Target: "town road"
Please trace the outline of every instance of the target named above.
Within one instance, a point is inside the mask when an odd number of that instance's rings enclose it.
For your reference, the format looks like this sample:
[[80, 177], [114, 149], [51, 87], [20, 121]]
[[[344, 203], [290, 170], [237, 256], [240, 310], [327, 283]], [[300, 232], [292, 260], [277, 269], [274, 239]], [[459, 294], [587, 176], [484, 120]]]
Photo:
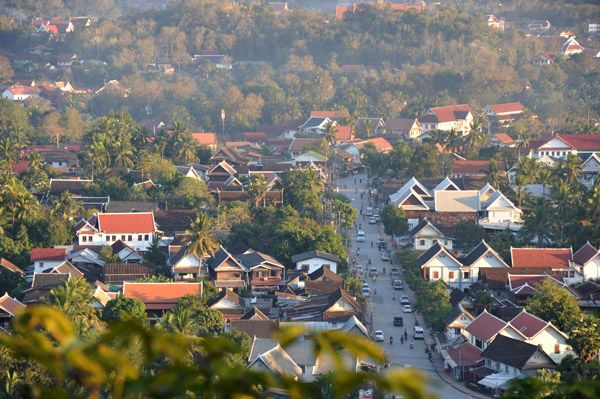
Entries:
[[[377, 249], [377, 242], [379, 238], [384, 238], [392, 256], [390, 244], [385, 235], [382, 228], [377, 224], [369, 224], [370, 217], [361, 215], [360, 210], [364, 215], [370, 202], [374, 204], [374, 199], [369, 199], [366, 174], [351, 175], [340, 181], [339, 192], [348, 197], [352, 206], [359, 211], [358, 219], [356, 223], [357, 228], [350, 230], [350, 258], [355, 259], [363, 268], [366, 276], [369, 268], [374, 267], [378, 270], [378, 276], [374, 282], [372, 277], [364, 277], [372, 290], [368, 299], [367, 327], [372, 335], [375, 330], [382, 330], [384, 334], [384, 341], [379, 343], [384, 349], [391, 364], [390, 368], [411, 368], [424, 372], [429, 378], [428, 391], [443, 399], [462, 399], [469, 396], [443, 381], [436, 372], [425, 351], [425, 340], [412, 340], [415, 323], [414, 313], [404, 313], [400, 300], [401, 295], [408, 295], [412, 305], [415, 300], [414, 294], [405, 283], [403, 290], [394, 290], [390, 276], [390, 268], [395, 266], [391, 266], [389, 261], [382, 261], [381, 256], [383, 252]], [[402, 316], [404, 323], [403, 327], [393, 326], [393, 316]], [[356, 237], [358, 229], [364, 231], [366, 238], [365, 242], [357, 242]], [[381, 215], [382, 205], [377, 208], [373, 205], [373, 214]], [[401, 337], [407, 332], [408, 342], [401, 343]], [[414, 341], [414, 349], [410, 349], [410, 340]], [[370, 258], [372, 262], [372, 266], [367, 265]], [[393, 336], [393, 345], [388, 339]], [[385, 267], [386, 273], [382, 273]], [[365, 194], [361, 197], [363, 190]]]

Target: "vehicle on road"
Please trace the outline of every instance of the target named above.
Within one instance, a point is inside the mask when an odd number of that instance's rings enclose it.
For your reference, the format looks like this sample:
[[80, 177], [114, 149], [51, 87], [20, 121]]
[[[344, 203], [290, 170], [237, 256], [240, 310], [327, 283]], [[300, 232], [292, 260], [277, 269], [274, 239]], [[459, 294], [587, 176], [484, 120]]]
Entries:
[[403, 321], [403, 317], [399, 316], [395, 316], [394, 318], [393, 316], [393, 325], [396, 326], [402, 326], [404, 325]]
[[373, 217], [373, 208], [371, 207], [367, 207], [366, 210], [366, 215], [371, 217], [372, 215]]
[[363, 231], [358, 231], [357, 236], [357, 242], [364, 242], [365, 240], [365, 232]]
[[389, 261], [390, 259], [390, 258], [387, 252], [383, 252], [381, 256], [381, 260], [384, 261]]
[[412, 310], [411, 305], [405, 305], [403, 308], [403, 312], [406, 313], [412, 313]]
[[372, 218], [374, 218], [378, 223], [380, 220], [380, 216], [378, 214], [374, 214]]
[[369, 220], [369, 224], [376, 224], [377, 222], [378, 221], [374, 218], [372, 216]]
[[366, 297], [370, 297], [370, 289], [367, 285], [365, 288], [364, 284], [362, 290], [362, 295]]
[[375, 267], [369, 269], [369, 275], [370, 277], [377, 276], [378, 276], [378, 271]]
[[386, 246], [385, 239], [381, 238], [379, 238], [377, 242], [377, 245], [378, 249], [386, 249]]
[[399, 279], [400, 276], [399, 271], [397, 268], [392, 268], [390, 272], [391, 277], [393, 280], [398, 279]]
[[400, 280], [393, 280], [393, 285], [395, 290], [402, 290], [403, 288], [403, 282]]
[[384, 340], [384, 335], [383, 331], [379, 330], [376, 330], [374, 335], [376, 343], [377, 342], [383, 342]]
[[424, 339], [424, 331], [422, 327], [416, 326], [414, 328], [414, 339]]
[[402, 295], [400, 299], [400, 304], [405, 305], [409, 305], [410, 303], [409, 297], [406, 295]]

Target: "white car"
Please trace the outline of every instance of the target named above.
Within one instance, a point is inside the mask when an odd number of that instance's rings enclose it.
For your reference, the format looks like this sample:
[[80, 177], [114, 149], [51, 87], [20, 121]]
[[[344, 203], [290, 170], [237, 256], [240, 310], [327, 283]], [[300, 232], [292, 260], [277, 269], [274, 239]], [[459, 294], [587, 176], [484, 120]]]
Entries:
[[372, 217], [372, 218], [369, 219], [369, 224], [376, 224], [377, 222], [377, 220], [376, 219]]
[[411, 305], [405, 305], [403, 308], [403, 312], [406, 313], [412, 313], [412, 310]]
[[409, 305], [410, 303], [409, 297], [406, 295], [402, 295], [400, 299], [400, 304], [405, 305]]
[[379, 330], [376, 330], [374, 335], [375, 337], [375, 341], [379, 342], [383, 342], [384, 340], [384, 335], [383, 331]]

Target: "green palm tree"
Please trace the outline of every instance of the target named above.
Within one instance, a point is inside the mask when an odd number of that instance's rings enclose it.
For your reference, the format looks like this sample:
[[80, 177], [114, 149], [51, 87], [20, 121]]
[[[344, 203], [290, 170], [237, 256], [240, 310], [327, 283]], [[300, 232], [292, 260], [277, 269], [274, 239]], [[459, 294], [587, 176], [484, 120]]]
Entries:
[[444, 143], [447, 149], [451, 151], [452, 153], [456, 153], [459, 148], [463, 145], [463, 141], [462, 138], [459, 133], [455, 129], [451, 129], [448, 133], [445, 139]]
[[72, 278], [50, 292], [48, 300], [53, 305], [63, 312], [69, 318], [70, 318], [78, 329], [80, 333], [84, 333], [99, 324], [98, 310], [92, 306], [94, 292], [90, 284], [84, 279], [78, 279]]
[[73, 196], [69, 191], [64, 191], [61, 195], [59, 199], [56, 203], [54, 207], [51, 211], [51, 215], [58, 217], [66, 221], [71, 221], [75, 218], [82, 214], [84, 209], [81, 203], [75, 200]]
[[196, 159], [196, 154], [197, 144], [191, 134], [187, 132], [183, 132], [178, 134], [175, 138], [174, 145], [174, 150], [177, 157], [181, 160], [185, 162], [190, 162]]
[[545, 194], [546, 186], [551, 184], [554, 178], [553, 174], [550, 170], [546, 168], [543, 168], [538, 171], [537, 176], [537, 182], [538, 184], [542, 184], [543, 191], [543, 195], [545, 198]]
[[112, 147], [112, 151], [114, 154], [114, 166], [121, 168], [132, 168], [134, 165], [132, 158], [133, 158], [133, 148], [128, 140], [116, 141]]
[[558, 170], [563, 179], [568, 183], [573, 183], [577, 181], [580, 176], [582, 171], [581, 166], [581, 159], [573, 154], [568, 154], [566, 159], [562, 160], [559, 164]]
[[39, 152], [35, 151], [34, 151], [29, 154], [28, 159], [31, 161], [30, 168], [37, 171], [43, 169], [44, 165], [44, 159]]
[[192, 312], [188, 309], [177, 306], [166, 313], [160, 323], [160, 327], [169, 332], [176, 334], [188, 336], [196, 335], [199, 329], [198, 324], [194, 318]]
[[524, 232], [529, 232], [535, 235], [538, 241], [538, 247], [544, 247], [545, 237], [550, 236], [554, 226], [555, 211], [551, 204], [543, 197], [537, 197], [532, 208], [530, 209], [529, 213], [524, 216], [525, 222], [523, 228]]
[[25, 383], [18, 375], [16, 371], [10, 372], [8, 369], [6, 372], [6, 378], [3, 383], [0, 387], [0, 399], [18, 399], [23, 397], [22, 394], [23, 394], [22, 390], [25, 385]]
[[445, 140], [446, 134], [442, 131], [437, 129], [430, 132], [428, 141], [434, 144], [443, 144]]
[[218, 242], [214, 238], [213, 233], [208, 215], [203, 212], [198, 212], [195, 219], [191, 224], [190, 228], [185, 231], [186, 236], [184, 242], [187, 246], [186, 253], [195, 255], [201, 258], [207, 255], [213, 255], [215, 251], [219, 246]]
[[522, 205], [523, 193], [523, 187], [528, 184], [528, 182], [527, 178], [523, 175], [521, 175], [517, 174], [514, 178], [513, 180], [513, 184], [517, 187], [519, 209]]
[[247, 189], [250, 199], [254, 201], [256, 206], [258, 206], [258, 202], [266, 196], [268, 189], [264, 175], [260, 174], [256, 174], [252, 176], [252, 177]]
[[577, 198], [573, 189], [573, 185], [569, 184], [562, 180], [555, 182], [551, 188], [551, 198], [556, 208], [558, 214], [559, 224], [559, 239], [562, 244], [563, 238], [565, 225], [568, 218], [570, 208], [573, 205]]
[[135, 167], [142, 172], [142, 182], [144, 179], [144, 175], [149, 172], [152, 165], [152, 158], [148, 152], [144, 150], [140, 150], [138, 154], [135, 161]]
[[483, 125], [479, 119], [473, 119], [470, 126], [471, 126], [470, 132], [465, 139], [465, 144], [468, 148], [472, 149], [476, 149], [486, 145], [487, 139], [487, 135], [483, 131]]
[[487, 169], [483, 170], [484, 176], [483, 180], [490, 184], [493, 188], [498, 189], [502, 185], [505, 180], [506, 175], [504, 171], [499, 168], [497, 163], [495, 159], [490, 159]]
[[9, 137], [6, 137], [0, 140], [0, 159], [6, 160], [9, 166], [12, 171], [13, 165], [17, 158], [17, 153], [18, 149], [13, 140]]
[[531, 184], [535, 183], [538, 175], [539, 167], [537, 162], [534, 158], [526, 157], [522, 157], [519, 161], [517, 168], [517, 175], [523, 176], [525, 184]]
[[26, 222], [30, 221], [34, 219], [39, 215], [40, 211], [40, 205], [36, 197], [23, 187], [23, 190], [19, 193], [18, 200], [18, 208], [16, 212], [16, 220], [20, 222]]
[[337, 126], [332, 123], [329, 123], [325, 126], [324, 131], [324, 136], [327, 141], [329, 145], [333, 145], [334, 141], [335, 141], [336, 135]]

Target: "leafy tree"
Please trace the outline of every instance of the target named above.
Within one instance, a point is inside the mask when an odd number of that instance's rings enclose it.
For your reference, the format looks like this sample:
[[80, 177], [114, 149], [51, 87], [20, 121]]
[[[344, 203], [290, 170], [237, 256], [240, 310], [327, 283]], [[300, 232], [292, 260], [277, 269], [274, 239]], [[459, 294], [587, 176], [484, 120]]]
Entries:
[[166, 257], [160, 248], [158, 240], [153, 240], [153, 241], [144, 255], [144, 261], [151, 264], [158, 266], [166, 266]]
[[402, 208], [394, 206], [393, 204], [388, 204], [384, 209], [381, 217], [381, 221], [384, 226], [384, 230], [385, 234], [392, 236], [401, 236], [407, 233], [409, 228], [408, 221]]
[[196, 335], [199, 330], [199, 326], [197, 320], [194, 319], [193, 312], [189, 309], [177, 306], [166, 313], [160, 322], [160, 326], [167, 331], [176, 334], [188, 336]]
[[369, 168], [369, 176], [381, 176], [385, 173], [387, 169], [386, 160], [386, 156], [379, 151], [372, 142], [368, 142], [360, 149], [361, 161], [363, 165]]
[[505, 181], [505, 172], [500, 169], [495, 159], [491, 159], [486, 169], [483, 170], [484, 176], [484, 181], [488, 183], [497, 190], [502, 186]]
[[476, 309], [477, 313], [478, 313], [483, 310], [489, 310], [490, 305], [495, 301], [494, 297], [491, 295], [489, 291], [484, 290], [480, 290], [475, 292], [475, 301]]
[[92, 304], [94, 292], [90, 284], [83, 279], [76, 279], [72, 278], [57, 288], [51, 290], [48, 299], [49, 303], [61, 311], [73, 322], [80, 334], [87, 334], [91, 328], [98, 325], [98, 312]]
[[146, 318], [146, 311], [144, 303], [134, 298], [130, 298], [120, 295], [115, 299], [109, 300], [102, 311], [102, 320], [107, 322], [122, 321], [135, 321], [141, 323], [145, 322]]
[[82, 215], [83, 209], [83, 205], [79, 202], [75, 200], [73, 196], [69, 191], [64, 191], [66, 192], [61, 193], [60, 199], [56, 203], [51, 211], [51, 215], [59, 217], [66, 221], [70, 221]]
[[466, 248], [471, 248], [475, 246], [481, 242], [485, 235], [485, 229], [477, 224], [470, 220], [462, 220], [456, 225], [455, 237], [458, 243], [460, 243]]
[[444, 316], [452, 309], [449, 300], [449, 295], [445, 285], [442, 280], [438, 280], [432, 283], [422, 282], [416, 286], [417, 290], [417, 299], [413, 309], [423, 314], [426, 319], [436, 331], [441, 331], [444, 329], [445, 325], [443, 321]]
[[420, 145], [415, 146], [411, 157], [407, 175], [416, 177], [417, 178], [430, 178], [440, 176], [440, 169], [437, 162], [438, 150], [432, 143], [425, 143]]
[[344, 287], [346, 291], [354, 295], [356, 295], [362, 292], [362, 288], [363, 284], [358, 278], [352, 277], [347, 277], [344, 282]]
[[522, 231], [521, 229], [522, 234], [533, 234], [537, 239], [538, 248], [545, 246], [546, 238], [552, 235], [552, 231], [554, 226], [555, 211], [550, 203], [543, 197], [537, 197], [535, 201], [534, 206], [524, 217], [524, 225]]
[[570, 327], [569, 336], [567, 343], [572, 346], [573, 350], [577, 353], [578, 357], [584, 362], [589, 362], [596, 358], [600, 352], [600, 327], [598, 318], [592, 315], [588, 315], [580, 314], [572, 323]]
[[309, 217], [315, 219], [322, 213], [321, 194], [321, 185], [319, 173], [311, 169], [304, 170], [296, 169], [288, 171], [284, 172], [281, 177], [281, 183], [284, 193], [284, 204], [289, 205], [303, 216]]
[[[184, 327], [178, 323], [183, 320], [183, 314], [181, 314], [183, 310], [188, 310], [191, 314], [193, 322], [196, 324], [200, 333], [220, 333], [223, 329], [225, 321], [221, 312], [206, 306], [206, 301], [197, 296], [189, 295], [185, 295], [179, 302], [176, 308], [180, 308], [180, 310], [176, 311], [173, 317], [180, 317], [180, 319], [175, 321], [179, 329]], [[203, 285], [207, 286], [210, 284], [205, 284]]]
[[268, 189], [264, 175], [260, 174], [254, 174], [251, 178], [247, 189], [249, 197], [254, 203], [257, 207], [261, 199], [265, 198]]
[[351, 229], [357, 219], [358, 215], [358, 211], [353, 207], [349, 204], [336, 199], [335, 198], [333, 202], [334, 206], [334, 210], [339, 216], [340, 222], [344, 221], [343, 222], [343, 226], [347, 229]]
[[12, 297], [19, 299], [22, 297], [22, 293], [25, 289], [29, 288], [25, 278], [18, 273], [12, 272], [7, 269], [3, 268], [0, 271], [0, 292], [3, 296], [5, 292]]
[[575, 298], [569, 294], [567, 290], [558, 285], [549, 278], [546, 278], [534, 286], [538, 290], [528, 298], [526, 308], [528, 312], [546, 321], [550, 322], [560, 330], [566, 332], [570, 330], [574, 322], [578, 319], [581, 312]]
[[201, 212], [196, 214], [196, 218], [190, 225], [189, 229], [186, 230], [186, 235], [184, 239], [184, 242], [187, 247], [186, 252], [189, 254], [193, 254], [202, 259], [207, 255], [213, 255], [219, 244], [214, 238], [208, 215], [205, 213]]
[[120, 259], [118, 255], [113, 253], [113, 249], [111, 246], [107, 245], [102, 245], [99, 252], [99, 257], [102, 262], [107, 263], [119, 263]]

